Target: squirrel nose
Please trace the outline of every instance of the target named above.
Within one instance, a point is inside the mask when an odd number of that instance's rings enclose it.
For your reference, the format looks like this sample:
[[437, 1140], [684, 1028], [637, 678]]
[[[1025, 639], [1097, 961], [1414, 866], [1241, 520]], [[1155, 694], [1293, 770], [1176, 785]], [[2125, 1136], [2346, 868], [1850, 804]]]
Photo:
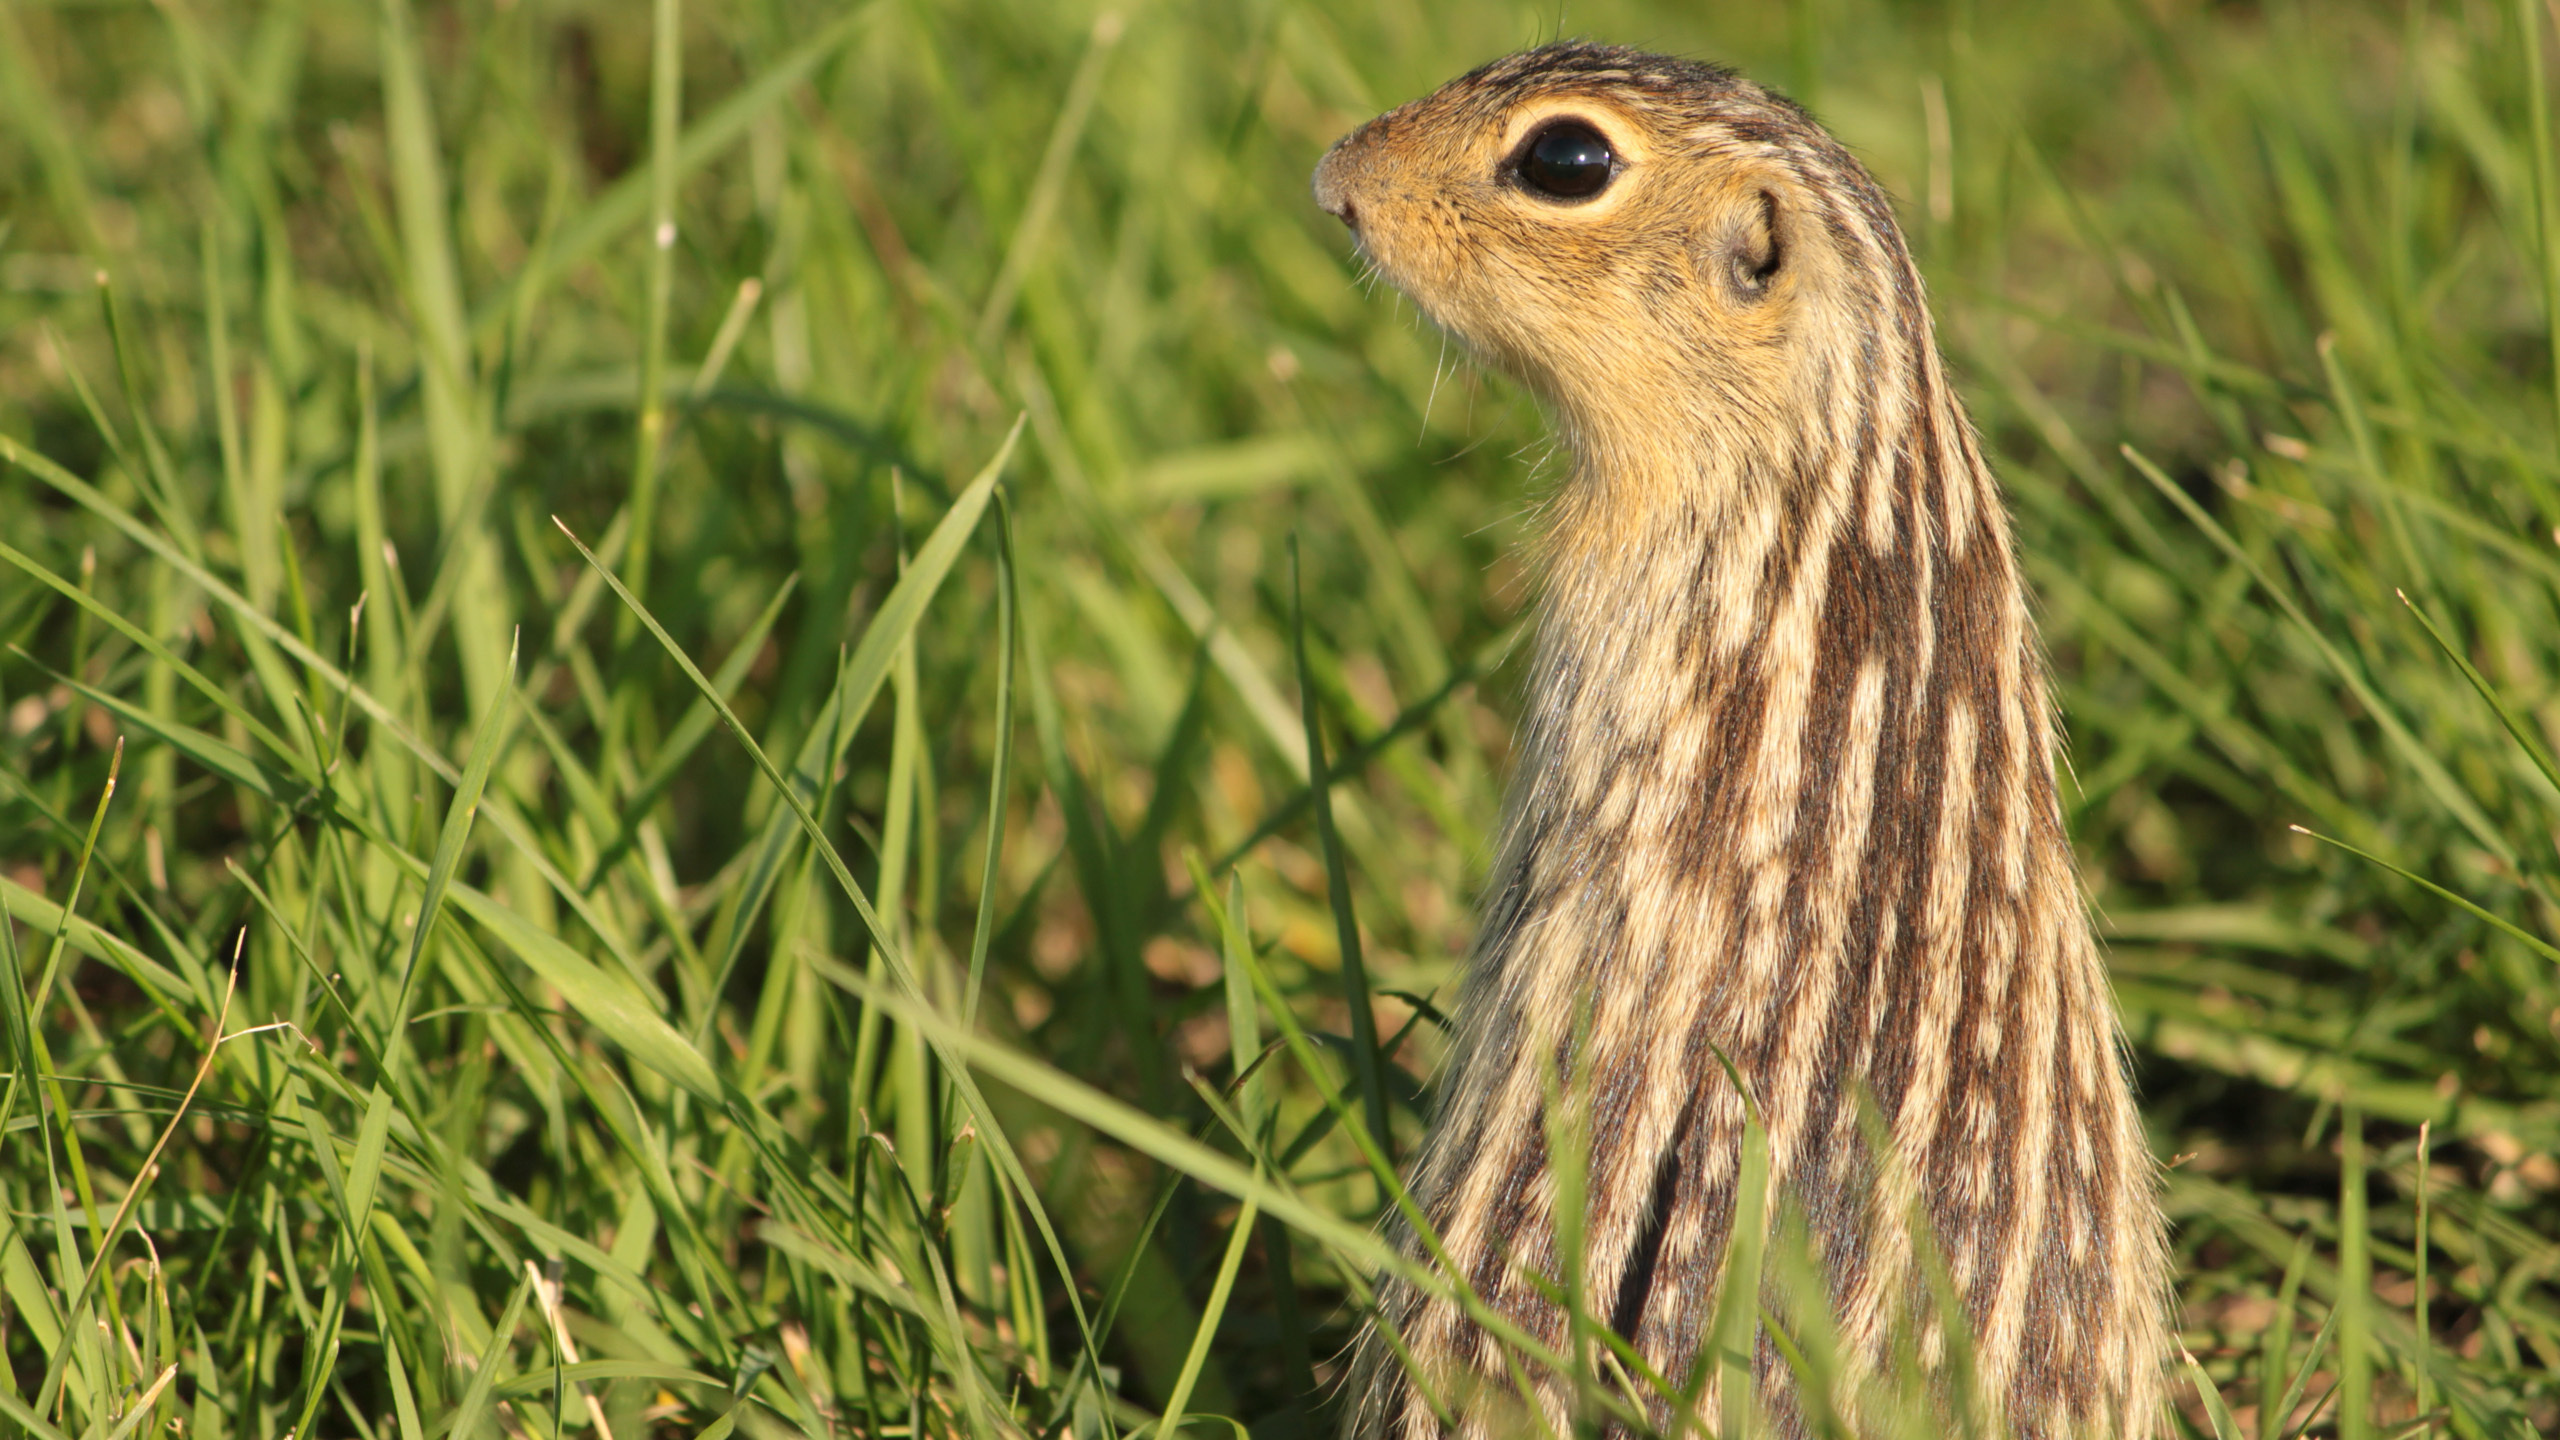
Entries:
[[1359, 225], [1357, 207], [1349, 195], [1340, 164], [1341, 146], [1337, 147], [1325, 156], [1316, 169], [1313, 178], [1313, 193], [1318, 207], [1333, 215], [1355, 231]]

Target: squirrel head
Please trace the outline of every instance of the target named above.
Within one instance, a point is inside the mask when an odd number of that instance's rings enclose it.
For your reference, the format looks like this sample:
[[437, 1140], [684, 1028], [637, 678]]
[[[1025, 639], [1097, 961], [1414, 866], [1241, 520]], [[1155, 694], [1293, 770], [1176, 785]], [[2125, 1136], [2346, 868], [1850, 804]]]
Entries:
[[1612, 47], [1561, 43], [1499, 59], [1363, 126], [1331, 148], [1313, 175], [1317, 204], [1348, 224], [1365, 259], [1440, 326], [1548, 400], [1587, 471], [1653, 470], [1704, 441], [1727, 456], [1794, 447], [1803, 416], [1831, 389], [1882, 363], [1877, 348], [1910, 326], [1927, 342], [1926, 312], [1888, 203], [1861, 165], [1795, 104], [1718, 67]]

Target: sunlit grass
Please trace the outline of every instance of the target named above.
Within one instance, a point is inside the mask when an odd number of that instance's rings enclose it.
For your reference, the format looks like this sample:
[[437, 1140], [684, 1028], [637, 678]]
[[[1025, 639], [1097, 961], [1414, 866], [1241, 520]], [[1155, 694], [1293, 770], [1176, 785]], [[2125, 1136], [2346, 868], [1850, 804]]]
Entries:
[[[1535, 410], [1358, 277], [1304, 184], [1321, 147], [1362, 117], [1559, 24], [1553, 6], [863, 4], [382, 7], [36, 5], [0, 8], [0, 888], [0, 997], [0, 1427], [39, 1435], [1122, 1434], [1181, 1415], [1190, 1433], [1321, 1434], [1416, 1143], [1507, 768], [1536, 499], [1556, 476]], [[1730, 60], [1807, 97], [1898, 194], [1964, 388], [2013, 496], [2073, 748], [2063, 792], [2110, 954], [2177, 1235], [2184, 1374], [2174, 1424], [2210, 1435], [2547, 1434], [2560, 1408], [2560, 174], [2551, 148], [2551, 17], [2535, 0], [2379, 5], [1805, 1], [1755, 9], [1611, 1], [1567, 11], [1570, 31]], [[1694, 1379], [1644, 1375], [1592, 1324], [1568, 1347], [1595, 1423]], [[1819, 1373], [1824, 1317], [1790, 1303], [1759, 1318]], [[1785, 1285], [1807, 1265], [1781, 1215], [1746, 1264]], [[1864, 1403], [1871, 1430], [1942, 1434], [1889, 1383]]]

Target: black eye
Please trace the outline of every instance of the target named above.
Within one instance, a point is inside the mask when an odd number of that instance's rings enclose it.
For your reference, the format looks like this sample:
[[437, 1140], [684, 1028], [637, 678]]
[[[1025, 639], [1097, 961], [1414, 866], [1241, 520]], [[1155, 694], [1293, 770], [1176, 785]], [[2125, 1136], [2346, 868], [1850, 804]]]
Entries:
[[1532, 190], [1555, 198], [1582, 199], [1599, 193], [1612, 179], [1614, 157], [1605, 138], [1585, 124], [1567, 121], [1540, 131], [1522, 151], [1516, 167], [1523, 183]]

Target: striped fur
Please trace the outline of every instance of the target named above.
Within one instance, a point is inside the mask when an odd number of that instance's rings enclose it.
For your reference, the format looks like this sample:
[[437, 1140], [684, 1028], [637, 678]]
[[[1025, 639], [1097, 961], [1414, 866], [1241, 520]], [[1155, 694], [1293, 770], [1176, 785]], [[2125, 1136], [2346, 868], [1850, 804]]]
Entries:
[[[1803, 1215], [1853, 1360], [1876, 1367], [1902, 1342], [1943, 1359], [1907, 1217], [1925, 1215], [1967, 1315], [1982, 1398], [2021, 1434], [2139, 1436], [2155, 1431], [2168, 1337], [2156, 1177], [2125, 1079], [2104, 968], [2089, 931], [2055, 795], [2047, 689], [2000, 495], [1941, 363], [1919, 281], [1882, 192], [1850, 155], [1793, 105], [1722, 70], [1623, 50], [1563, 45], [1509, 57], [1371, 123], [1338, 145], [1317, 172], [1318, 200], [1351, 223], [1370, 262], [1447, 330], [1542, 394], [1575, 458], [1545, 541], [1543, 618], [1519, 768], [1439, 1108], [1414, 1187], [1456, 1266], [1498, 1312], [1561, 1347], [1546, 1104], [1565, 1091], [1590, 1115], [1584, 1304], [1676, 1381], [1708, 1326], [1733, 1213], [1743, 1105], [1717, 1058], [1729, 1057], [1765, 1115], [1775, 1201]], [[1452, 1305], [1391, 1282], [1381, 1305], [1442, 1396], [1518, 1394], [1485, 1334]], [[1503, 172], [1523, 136], [1563, 115], [1600, 129], [1626, 167], [1598, 199], [1569, 206], [1527, 193]], [[1435, 1434], [1429, 1411], [1373, 1330], [1354, 1359], [1350, 1435]], [[1755, 1356], [1762, 1400], [1785, 1431], [1803, 1427], [1767, 1338]], [[1526, 1418], [1485, 1400], [1464, 1411], [1461, 1434], [1501, 1434]], [[1540, 1410], [1559, 1434], [1574, 1419], [1562, 1384], [1533, 1377]], [[1766, 252], [1779, 263], [1756, 291], [1732, 261]]]

